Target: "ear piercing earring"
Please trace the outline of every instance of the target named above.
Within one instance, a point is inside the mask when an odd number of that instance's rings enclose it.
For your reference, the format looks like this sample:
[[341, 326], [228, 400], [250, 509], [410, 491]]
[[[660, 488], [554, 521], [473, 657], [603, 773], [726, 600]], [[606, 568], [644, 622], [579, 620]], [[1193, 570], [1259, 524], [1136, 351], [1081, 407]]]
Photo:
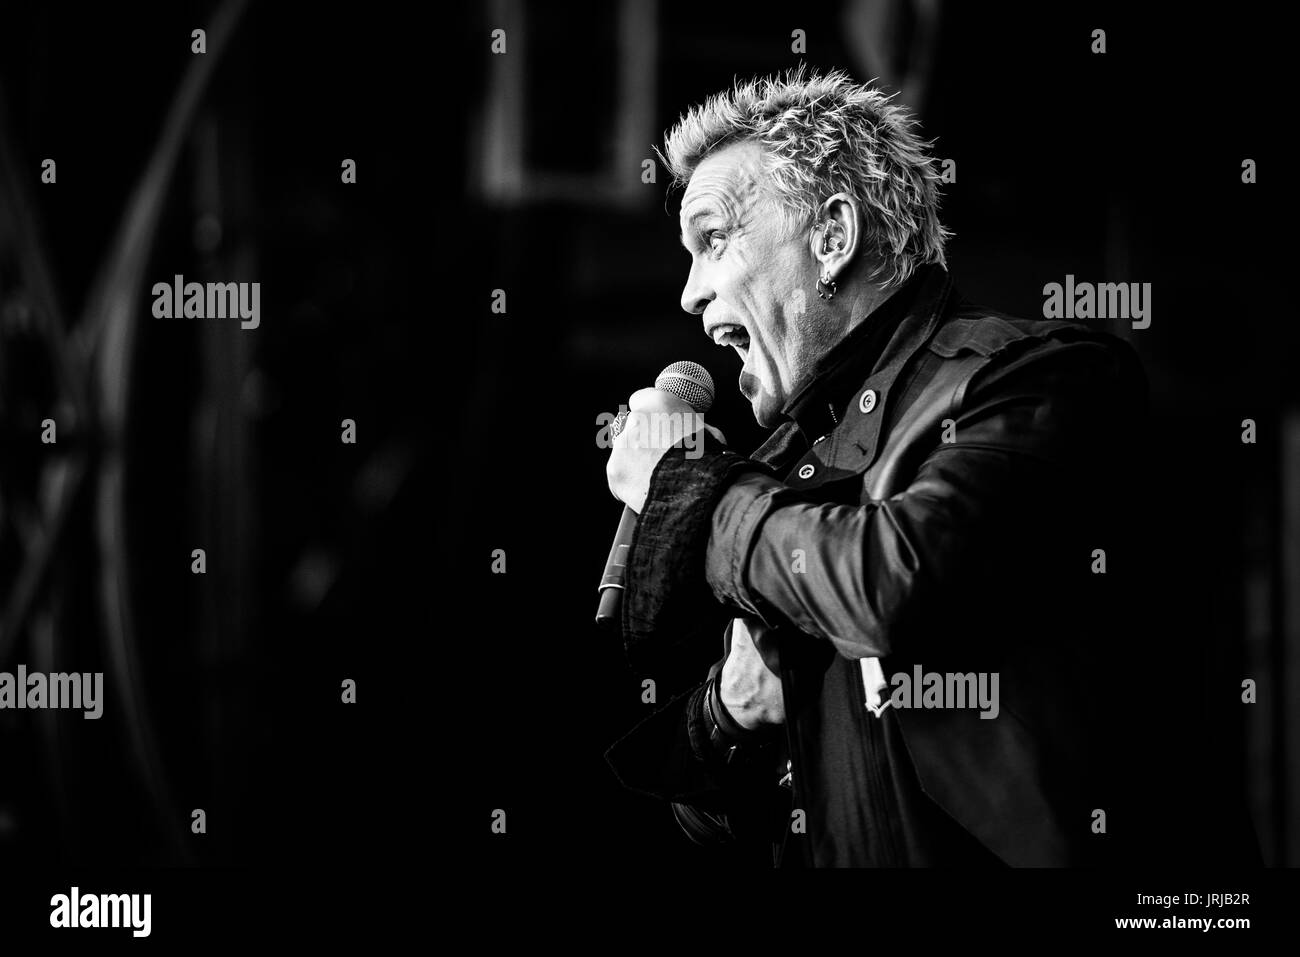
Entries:
[[[830, 275], [829, 268], [825, 268], [816, 285], [816, 290], [819, 298], [829, 301], [836, 293], [837, 287]], [[827, 221], [823, 226], [825, 239], [824, 239], [823, 252], [842, 249], [842, 240], [838, 238], [830, 238], [829, 231], [834, 221]]]

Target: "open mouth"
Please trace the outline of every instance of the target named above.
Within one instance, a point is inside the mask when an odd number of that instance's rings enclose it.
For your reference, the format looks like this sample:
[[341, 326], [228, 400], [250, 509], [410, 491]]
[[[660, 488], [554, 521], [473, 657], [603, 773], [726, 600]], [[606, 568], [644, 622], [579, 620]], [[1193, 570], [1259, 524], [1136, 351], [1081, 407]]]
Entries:
[[713, 329], [713, 339], [718, 346], [735, 348], [740, 356], [745, 359], [750, 346], [750, 337], [748, 332], [743, 326], [735, 325], [724, 325]]

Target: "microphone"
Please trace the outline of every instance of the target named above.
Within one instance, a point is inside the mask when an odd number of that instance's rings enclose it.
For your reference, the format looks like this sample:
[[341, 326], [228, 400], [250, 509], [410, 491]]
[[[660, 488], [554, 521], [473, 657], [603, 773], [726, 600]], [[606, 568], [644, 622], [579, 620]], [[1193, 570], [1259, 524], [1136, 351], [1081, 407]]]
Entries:
[[[617, 629], [621, 623], [621, 607], [626, 560], [637, 522], [637, 514], [625, 505], [607, 560], [604, 574], [598, 587], [600, 595], [596, 624], [605, 629]], [[667, 366], [656, 379], [654, 388], [669, 393], [684, 401], [698, 414], [705, 414], [711, 407], [715, 394], [714, 382], [709, 372], [700, 365], [689, 361], [680, 361]], [[620, 416], [611, 427], [611, 437], [617, 437], [624, 424], [625, 416]]]

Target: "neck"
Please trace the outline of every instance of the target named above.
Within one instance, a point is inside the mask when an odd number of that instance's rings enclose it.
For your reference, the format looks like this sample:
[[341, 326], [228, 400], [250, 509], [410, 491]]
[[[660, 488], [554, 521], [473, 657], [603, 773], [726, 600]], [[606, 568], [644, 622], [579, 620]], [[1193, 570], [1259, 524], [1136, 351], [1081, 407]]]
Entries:
[[869, 321], [872, 314], [897, 291], [897, 287], [885, 290], [876, 285], [864, 282], [856, 282], [849, 289], [845, 290], [848, 294], [844, 299], [840, 311], [842, 318], [840, 339], [847, 335], [864, 322]]
[[882, 290], [877, 286], [863, 282], [855, 282], [852, 286], [842, 287], [830, 302], [820, 303], [822, 310], [812, 340], [814, 346], [809, 357], [809, 365], [804, 371], [805, 375], [812, 375], [815, 368], [852, 333], [860, 327], [871, 324], [875, 315], [884, 304], [897, 292], [896, 288]]

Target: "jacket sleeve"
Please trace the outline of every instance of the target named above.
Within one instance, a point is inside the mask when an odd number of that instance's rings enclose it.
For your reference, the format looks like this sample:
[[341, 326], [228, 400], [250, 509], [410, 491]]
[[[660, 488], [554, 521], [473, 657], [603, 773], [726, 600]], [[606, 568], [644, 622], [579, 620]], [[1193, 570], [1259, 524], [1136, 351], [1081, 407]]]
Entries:
[[770, 840], [768, 806], [776, 779], [773, 761], [779, 736], [764, 735], [757, 741], [737, 741], [735, 749], [711, 740], [701, 699], [708, 694], [713, 677], [722, 669], [725, 658], [713, 664], [707, 681], [679, 696], [648, 717], [606, 751], [606, 761], [625, 788], [672, 802], [678, 823], [696, 843], [742, 841], [764, 843]]
[[[707, 733], [702, 727], [701, 695], [707, 692], [708, 680], [675, 698], [645, 719], [606, 751], [606, 760], [622, 784], [627, 788], [667, 800], [701, 803], [710, 810], [720, 810], [715, 798], [725, 783], [719, 767], [712, 759], [707, 748]], [[721, 665], [720, 661], [709, 674], [709, 680]]]
[[713, 595], [705, 578], [705, 559], [714, 509], [721, 495], [738, 474], [767, 468], [723, 447], [706, 432], [701, 446], [691, 453], [681, 444], [667, 451], [655, 468], [628, 554], [622, 610], [622, 629], [627, 659], [634, 670], [655, 676], [661, 689], [668, 688], [671, 693], [694, 683], [716, 655], [718, 637], [734, 614]]
[[721, 669], [729, 649], [729, 621], [734, 614], [712, 594], [705, 577], [705, 558], [715, 503], [736, 475], [766, 467], [721, 447], [707, 432], [696, 454], [679, 445], [667, 451], [655, 469], [628, 555], [622, 609], [623, 636], [629, 664], [640, 673], [652, 674], [668, 702], [617, 741], [606, 751], [606, 760], [624, 787], [712, 813], [729, 814], [753, 800], [746, 793], [753, 783], [747, 761], [737, 768], [719, 760], [708, 745], [709, 734], [704, 725], [701, 696], [710, 684], [699, 680], [706, 670], [710, 681]]
[[[1072, 342], [1018, 340], [978, 367], [950, 414], [956, 427], [945, 437], [938, 428], [909, 486], [897, 495], [856, 506], [802, 501], [800, 492], [767, 475], [745, 474], [730, 484], [715, 508], [706, 560], [707, 580], [718, 600], [757, 616], [773, 627], [786, 623], [809, 635], [829, 641], [847, 658], [882, 657], [907, 649], [909, 626], [925, 610], [945, 607], [974, 578], [1006, 590], [1025, 588], [1021, 573], [1041, 558], [1034, 552], [1071, 513], [1071, 485], [1137, 403], [1145, 403], [1145, 387], [1132, 352], [1118, 340], [1099, 337]], [[797, 571], [792, 556], [798, 549], [805, 555]], [[1000, 596], [985, 591], [979, 600], [996, 602]]]

